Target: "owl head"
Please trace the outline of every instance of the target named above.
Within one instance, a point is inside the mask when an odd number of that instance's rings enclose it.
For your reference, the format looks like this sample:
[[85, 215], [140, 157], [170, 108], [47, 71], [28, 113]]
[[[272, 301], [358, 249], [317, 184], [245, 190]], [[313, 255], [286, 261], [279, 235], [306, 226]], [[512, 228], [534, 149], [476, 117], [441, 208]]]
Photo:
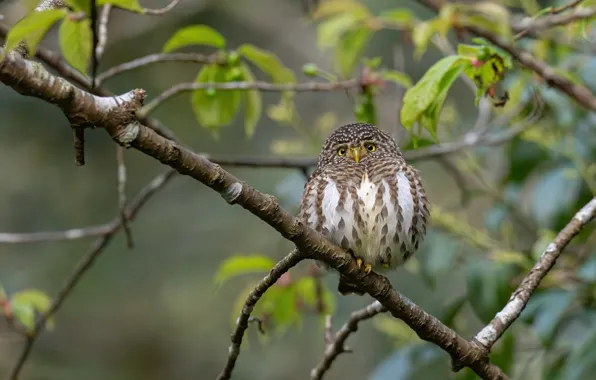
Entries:
[[362, 123], [355, 123], [342, 126], [333, 132], [324, 143], [319, 159], [319, 167], [347, 162], [356, 164], [365, 163], [376, 158], [387, 157], [397, 157], [401, 156], [397, 143], [389, 134], [370, 124]]

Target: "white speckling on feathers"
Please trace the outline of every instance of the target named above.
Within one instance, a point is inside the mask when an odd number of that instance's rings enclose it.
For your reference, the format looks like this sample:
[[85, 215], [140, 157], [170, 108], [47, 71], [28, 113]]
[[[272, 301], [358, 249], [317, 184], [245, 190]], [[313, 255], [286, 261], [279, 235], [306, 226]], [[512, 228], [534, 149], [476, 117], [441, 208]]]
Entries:
[[[429, 215], [427, 198], [416, 170], [407, 164], [399, 151], [397, 144], [388, 134], [369, 124], [353, 124], [344, 126], [335, 131], [325, 142], [317, 167], [306, 183], [301, 208], [302, 219], [311, 227], [321, 232], [329, 239], [344, 248], [348, 249], [378, 270], [384, 262], [390, 269], [402, 264], [415, 252], [426, 233], [426, 223]], [[346, 157], [337, 155], [337, 147], [342, 145], [357, 146], [372, 140], [377, 146], [377, 151], [368, 155], [358, 163]]]

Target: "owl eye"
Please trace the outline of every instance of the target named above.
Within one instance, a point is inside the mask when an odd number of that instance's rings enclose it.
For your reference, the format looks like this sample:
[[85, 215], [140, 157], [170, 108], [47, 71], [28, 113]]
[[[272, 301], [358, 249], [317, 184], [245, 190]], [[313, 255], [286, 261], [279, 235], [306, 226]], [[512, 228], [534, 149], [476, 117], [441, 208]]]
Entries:
[[366, 145], [366, 149], [370, 152], [372, 152], [376, 151], [376, 147], [375, 144], [371, 143], [370, 143]]
[[337, 151], [338, 156], [341, 156], [345, 155], [346, 151], [346, 148], [342, 148], [344, 147], [340, 148]]

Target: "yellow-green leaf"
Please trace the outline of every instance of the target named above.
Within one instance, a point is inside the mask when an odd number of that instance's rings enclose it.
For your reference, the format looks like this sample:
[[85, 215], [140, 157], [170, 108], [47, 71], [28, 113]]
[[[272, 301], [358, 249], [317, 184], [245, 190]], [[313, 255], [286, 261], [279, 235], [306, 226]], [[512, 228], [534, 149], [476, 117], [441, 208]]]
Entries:
[[[242, 90], [216, 90], [212, 88], [198, 90], [193, 91], [191, 100], [193, 109], [198, 123], [202, 126], [209, 129], [216, 130], [220, 127], [229, 124], [233, 119], [237, 111], [240, 104]], [[230, 69], [214, 64], [203, 66], [196, 79], [196, 82], [203, 83], [218, 83], [227, 82], [226, 74]]]
[[66, 17], [59, 28], [59, 37], [61, 49], [65, 60], [73, 67], [80, 72], [84, 74], [86, 73], [92, 52], [92, 37], [90, 23], [90, 19], [85, 19], [81, 21], [74, 21]]
[[131, 11], [139, 13], [143, 13], [144, 11], [137, 0], [98, 0], [96, 5], [100, 6], [108, 4], [112, 4], [114, 6]]
[[328, 0], [321, 3], [313, 14], [312, 17], [316, 19], [332, 16], [339, 14], [349, 14], [359, 19], [367, 18], [372, 16], [371, 12], [360, 2], [353, 0]]
[[[32, 331], [34, 327], [34, 312], [36, 311], [41, 314], [47, 314], [51, 305], [51, 299], [44, 293], [38, 290], [32, 289], [18, 291], [12, 295], [10, 302], [16, 319], [26, 327], [28, 331]], [[50, 330], [53, 328], [54, 324], [53, 318], [49, 317], [45, 326]]]
[[10, 31], [7, 37], [5, 50], [10, 51], [16, 47], [22, 40], [27, 47], [29, 54], [34, 55], [39, 44], [52, 26], [56, 22], [67, 15], [66, 9], [56, 9], [58, 10], [37, 11], [33, 11], [18, 21]]
[[337, 45], [335, 52], [335, 64], [338, 71], [345, 77], [350, 76], [372, 36], [373, 32], [365, 27], [361, 27], [350, 30], [342, 36]]
[[226, 39], [218, 32], [209, 26], [203, 25], [194, 25], [179, 29], [164, 45], [163, 52], [167, 53], [183, 47], [194, 45], [207, 45], [222, 49], [226, 46]]
[[[245, 115], [244, 119], [245, 129], [245, 133], [248, 138], [252, 137], [256, 128], [257, 124], [260, 119], [262, 111], [262, 100], [260, 90], [249, 90], [244, 93], [245, 105]], [[254, 82], [255, 78], [249, 67], [244, 64], [241, 67], [246, 82]]]
[[241, 274], [265, 272], [269, 271], [274, 267], [275, 263], [273, 260], [265, 256], [257, 254], [253, 254], [251, 255], [237, 255], [229, 257], [221, 263], [214, 277], [214, 282], [216, 286], [219, 286], [231, 278]]
[[283, 65], [276, 55], [269, 51], [257, 47], [251, 44], [243, 44], [237, 49], [238, 53], [254, 64], [256, 66], [262, 71], [269, 75], [274, 83], [296, 83], [295, 73], [284, 65]]
[[351, 14], [346, 13], [344, 14], [338, 14], [337, 16], [331, 17], [326, 20], [319, 23], [317, 27], [317, 47], [322, 50], [336, 46], [339, 40], [344, 33], [349, 30], [354, 28], [359, 20]]
[[415, 24], [416, 19], [412, 11], [405, 9], [392, 9], [380, 13], [379, 18], [383, 21], [388, 24], [392, 24], [398, 27], [403, 28], [410, 28]]
[[415, 85], [407, 90], [404, 96], [402, 108], [400, 114], [402, 124], [410, 131], [415, 121], [420, 121], [433, 134], [432, 126], [436, 124], [436, 119], [440, 111], [448, 90], [457, 77], [466, 66], [471, 64], [469, 60], [456, 56], [450, 56], [442, 59], [434, 64]]
[[436, 32], [435, 24], [431, 21], [418, 23], [413, 29], [412, 32], [412, 40], [414, 44], [415, 48], [414, 57], [418, 61], [426, 51], [431, 39]]
[[412, 85], [412, 81], [410, 77], [406, 74], [405, 73], [393, 70], [388, 70], [384, 72], [383, 72], [382, 76], [384, 80], [389, 81], [391, 81], [405, 88], [410, 88]]
[[76, 11], [83, 11], [86, 15], [90, 14], [90, 0], [65, 0], [66, 4], [73, 8]]

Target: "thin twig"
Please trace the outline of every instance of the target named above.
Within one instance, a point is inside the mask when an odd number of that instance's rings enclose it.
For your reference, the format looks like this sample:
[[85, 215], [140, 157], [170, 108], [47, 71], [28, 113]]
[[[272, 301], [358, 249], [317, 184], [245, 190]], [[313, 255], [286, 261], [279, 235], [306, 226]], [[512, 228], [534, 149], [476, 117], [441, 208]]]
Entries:
[[[10, 375], [10, 380], [17, 380], [19, 374], [30, 353], [37, 338], [44, 327], [47, 320], [59, 310], [65, 300], [85, 273], [90, 268], [122, 226], [120, 215], [110, 223], [110, 231], [97, 239], [91, 245], [90, 249], [87, 253], [79, 262], [71, 274], [65, 282], [52, 303], [47, 313], [43, 314], [37, 321], [32, 333], [29, 335], [24, 348], [19, 357]], [[126, 216], [128, 221], [134, 220], [142, 206], [160, 189], [168, 183], [175, 175], [177, 171], [169, 170], [168, 171], [155, 177], [148, 185], [146, 185], [132, 201], [126, 212]]]
[[[348, 320], [338, 331], [334, 337], [326, 330], [325, 338], [326, 346], [322, 360], [311, 372], [311, 380], [320, 380], [336, 359], [341, 353], [352, 352], [345, 345], [346, 340], [352, 333], [357, 331], [358, 325], [361, 321], [369, 319], [380, 313], [388, 311], [378, 300], [363, 309], [353, 312]], [[331, 330], [331, 317], [328, 315], [329, 330]]]
[[124, 148], [120, 146], [117, 146], [116, 152], [118, 172], [117, 180], [118, 184], [117, 188], [118, 194], [119, 211], [121, 218], [121, 223], [125, 232], [127, 243], [128, 248], [132, 249], [134, 246], [133, 242], [132, 233], [127, 221], [126, 214], [126, 179], [127, 181], [126, 166], [124, 160]]
[[143, 116], [147, 115], [164, 102], [170, 98], [181, 93], [209, 89], [228, 91], [241, 90], [250, 90], [255, 89], [266, 92], [283, 92], [287, 91], [296, 92], [314, 92], [341, 91], [358, 86], [361, 83], [356, 79], [349, 79], [349, 80], [334, 82], [313, 82], [294, 84], [278, 84], [263, 82], [227, 82], [205, 83], [201, 82], [185, 83], [181, 83], [174, 86], [163, 92], [144, 106], [139, 112], [139, 115]]
[[145, 8], [143, 9], [143, 13], [149, 15], [162, 15], [170, 11], [179, 4], [183, 0], [172, 0], [167, 6], [159, 9], [149, 9]]
[[90, 12], [89, 16], [90, 20], [90, 26], [92, 35], [91, 66], [91, 87], [92, 89], [96, 87], [96, 79], [98, 66], [99, 62], [99, 58], [96, 53], [99, 43], [98, 29], [97, 26], [99, 17], [97, 11], [96, 0], [90, 0]]
[[235, 329], [231, 337], [232, 343], [229, 349], [229, 354], [227, 362], [222, 371], [217, 378], [217, 380], [226, 380], [230, 378], [233, 369], [240, 351], [241, 346], [244, 333], [248, 327], [248, 323], [250, 319], [253, 308], [265, 292], [285, 273], [305, 258], [300, 255], [299, 251], [296, 249], [289, 254], [277, 263], [267, 276], [251, 291], [246, 300], [236, 324]]
[[[109, 20], [112, 7], [111, 4], [107, 4], [103, 6], [100, 17], [98, 27], [98, 42], [97, 46], [95, 50], [95, 55], [98, 61], [102, 57], [106, 47], [108, 38], [108, 27], [107, 27]], [[96, 87], [100, 85], [100, 76], [96, 76], [95, 81]]]
[[104, 235], [110, 232], [112, 224], [108, 223], [103, 225], [93, 226], [81, 228], [77, 228], [61, 231], [36, 232], [30, 233], [0, 233], [0, 244], [15, 244], [34, 243], [58, 241], [62, 241], [75, 240], [88, 237], [95, 237]]
[[583, 0], [576, 0], [557, 8], [552, 8], [548, 15], [539, 18], [533, 17], [528, 17], [524, 18], [512, 26], [512, 29], [517, 32], [514, 38], [517, 39], [521, 38], [529, 34], [536, 34], [555, 27], [567, 25], [577, 21], [588, 19], [592, 18], [596, 16], [596, 8], [584, 8], [582, 7], [574, 9], [571, 12], [563, 14], [567, 10], [577, 7]]
[[208, 54], [210, 55], [194, 53], [157, 53], [138, 58], [112, 67], [109, 69], [98, 75], [97, 80], [98, 85], [115, 76], [128, 71], [156, 63], [167, 62], [196, 63], [201, 64], [209, 64], [214, 63], [223, 64], [226, 62], [217, 54]]
[[596, 198], [593, 198], [590, 202], [585, 205], [557, 235], [553, 242], [550, 243], [542, 254], [540, 258], [512, 295], [508, 303], [500, 312], [496, 314], [495, 318], [474, 337], [474, 341], [480, 344], [488, 350], [492, 347], [494, 343], [498, 340], [511, 324], [518, 318], [528, 302], [531, 295], [537, 288], [542, 280], [548, 273], [554, 265], [563, 250], [569, 243], [583, 228], [588, 223], [596, 216]]

